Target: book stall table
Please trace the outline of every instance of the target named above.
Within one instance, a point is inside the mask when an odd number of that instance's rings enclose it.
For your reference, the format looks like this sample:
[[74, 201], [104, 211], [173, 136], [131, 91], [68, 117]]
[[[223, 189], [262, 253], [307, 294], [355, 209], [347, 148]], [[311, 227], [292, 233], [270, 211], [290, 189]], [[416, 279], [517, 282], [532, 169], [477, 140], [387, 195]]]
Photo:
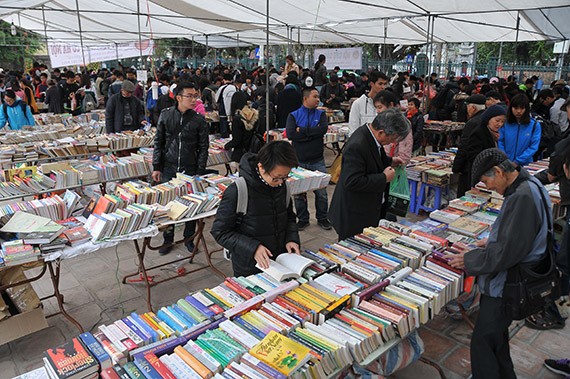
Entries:
[[[446, 121], [427, 121], [423, 129], [424, 133], [424, 139], [422, 145], [422, 151], [425, 155], [425, 148], [429, 145], [435, 148], [442, 147], [449, 148], [457, 144], [456, 141], [465, 126], [465, 123]], [[445, 146], [442, 145], [445, 138]]]
[[[151, 246], [151, 239], [154, 235], [144, 237], [142, 243], [142, 248], [137, 239], [133, 240], [138, 261], [138, 272], [125, 275], [122, 280], [124, 284], [129, 283], [143, 281], [147, 290], [147, 307], [152, 313], [153, 309], [151, 299], [151, 287], [170, 280], [209, 268], [220, 277], [225, 278], [226, 274], [221, 271], [212, 263], [211, 258], [212, 254], [222, 251], [222, 249], [209, 250], [204, 235], [205, 219], [214, 216], [217, 210], [214, 210], [189, 218], [174, 221], [170, 221], [160, 224], [157, 228], [156, 236], [158, 231], [162, 231], [168, 227], [175, 225], [182, 225], [187, 221], [197, 221], [196, 231], [192, 236], [175, 241], [170, 244], [164, 244], [157, 246]], [[195, 245], [194, 249], [189, 256], [175, 259], [168, 262], [150, 267], [145, 266], [144, 260], [147, 250], [155, 251], [165, 247], [182, 244], [189, 241], [194, 241]], [[202, 250], [205, 255], [207, 262], [207, 266], [198, 267], [191, 270], [179, 270], [176, 275], [156, 280], [148, 272], [165, 266], [184, 261], [192, 262], [198, 251], [200, 245]], [[129, 278], [135, 278], [135, 280], [129, 280]]]

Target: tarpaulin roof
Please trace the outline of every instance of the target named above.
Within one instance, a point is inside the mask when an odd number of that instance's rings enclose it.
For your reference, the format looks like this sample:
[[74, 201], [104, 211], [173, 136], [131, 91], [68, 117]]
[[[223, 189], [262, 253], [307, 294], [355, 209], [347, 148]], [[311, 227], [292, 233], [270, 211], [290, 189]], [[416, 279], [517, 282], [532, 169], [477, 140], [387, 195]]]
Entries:
[[[305, 44], [342, 44], [375, 43], [418, 44], [427, 42], [428, 15], [435, 17], [433, 34], [435, 42], [516, 41], [517, 14], [520, 18], [518, 41], [570, 39], [570, 5], [568, 0], [495, 0], [462, 1], [450, 0], [270, 0], [269, 29], [270, 44], [300, 43]], [[142, 38], [159, 38], [184, 37], [204, 44], [208, 34], [208, 45], [215, 48], [264, 44], [266, 37], [265, 1], [259, 0], [77, 0], [2, 0], [0, 4], [0, 18], [26, 29], [45, 35], [50, 39], [78, 43], [79, 39], [78, 7], [84, 44], [132, 41], [139, 38], [139, 20]]]

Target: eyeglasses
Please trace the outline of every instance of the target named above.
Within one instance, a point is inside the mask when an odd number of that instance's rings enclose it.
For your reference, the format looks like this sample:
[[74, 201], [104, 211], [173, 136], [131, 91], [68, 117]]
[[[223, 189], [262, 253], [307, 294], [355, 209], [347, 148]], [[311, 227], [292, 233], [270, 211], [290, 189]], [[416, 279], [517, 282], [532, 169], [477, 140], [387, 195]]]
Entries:
[[197, 93], [193, 94], [185, 95], [183, 94], [177, 95], [182, 97], [185, 98], [197, 99], [199, 96], [199, 94]]
[[290, 176], [290, 174], [285, 177], [273, 177], [269, 172], [264, 170], [264, 171], [271, 179], [273, 183], [283, 183], [287, 181], [287, 180]]

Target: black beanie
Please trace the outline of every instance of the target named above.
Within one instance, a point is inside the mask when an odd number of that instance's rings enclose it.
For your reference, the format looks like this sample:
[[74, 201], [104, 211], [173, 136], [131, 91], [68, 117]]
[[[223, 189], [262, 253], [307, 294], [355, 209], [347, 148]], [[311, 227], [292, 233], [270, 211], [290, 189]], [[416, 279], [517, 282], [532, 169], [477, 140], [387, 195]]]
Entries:
[[481, 125], [486, 126], [487, 126], [490, 119], [494, 117], [504, 115], [506, 116], [506, 111], [503, 106], [497, 104], [490, 107], [485, 110], [481, 117]]
[[471, 184], [473, 187], [479, 182], [482, 175], [483, 175], [494, 166], [498, 166], [508, 160], [507, 155], [502, 151], [496, 148], [490, 148], [484, 150], [477, 155], [473, 163], [472, 167]]

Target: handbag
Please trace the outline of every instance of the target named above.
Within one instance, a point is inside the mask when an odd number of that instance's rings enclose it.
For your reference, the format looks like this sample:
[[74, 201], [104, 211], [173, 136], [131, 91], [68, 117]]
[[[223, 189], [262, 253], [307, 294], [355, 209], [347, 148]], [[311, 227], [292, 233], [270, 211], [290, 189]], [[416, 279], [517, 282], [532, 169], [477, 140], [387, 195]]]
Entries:
[[340, 178], [341, 171], [342, 165], [342, 152], [337, 155], [337, 156], [334, 160], [331, 166], [329, 167], [328, 172], [329, 173], [331, 177], [330, 179], [330, 183], [335, 184], [337, 184]]
[[[527, 263], [520, 263], [510, 268], [507, 273], [507, 277], [503, 291], [503, 298], [509, 312], [514, 320], [520, 320], [537, 313], [545, 308], [548, 303], [557, 299], [560, 295], [560, 274], [555, 264], [554, 249], [554, 239], [552, 221], [548, 216], [548, 223], [547, 245], [545, 255], [539, 262]], [[549, 209], [543, 193], [538, 188], [548, 215]], [[539, 185], [533, 182], [537, 187]]]

